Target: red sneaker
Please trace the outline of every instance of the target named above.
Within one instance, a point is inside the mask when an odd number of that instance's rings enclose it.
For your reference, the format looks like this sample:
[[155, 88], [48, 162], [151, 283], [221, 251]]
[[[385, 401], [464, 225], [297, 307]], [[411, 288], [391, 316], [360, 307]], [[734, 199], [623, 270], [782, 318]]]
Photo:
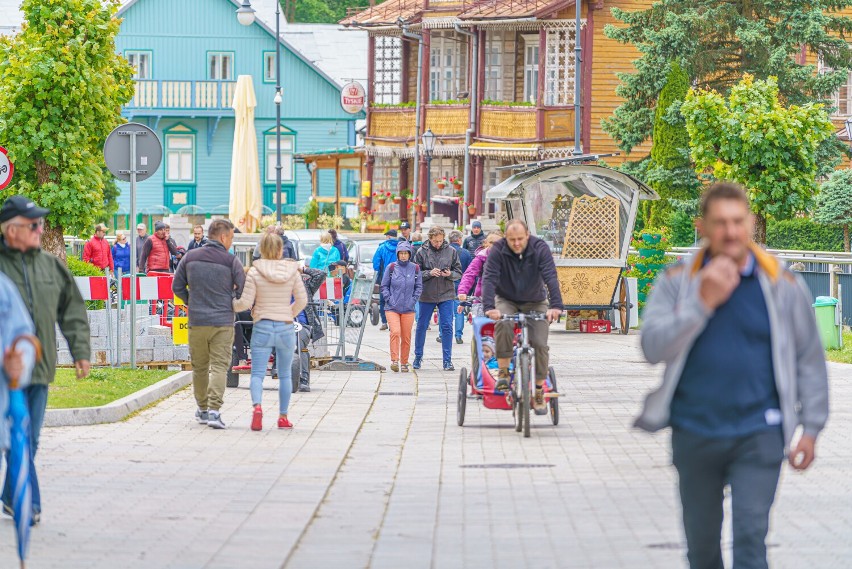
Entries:
[[279, 417], [278, 422], [278, 428], [281, 429], [286, 429], [293, 428], [293, 424], [286, 418], [282, 417]]
[[262, 409], [260, 405], [255, 405], [254, 407], [252, 420], [251, 425], [251, 430], [256, 431], [262, 430]]

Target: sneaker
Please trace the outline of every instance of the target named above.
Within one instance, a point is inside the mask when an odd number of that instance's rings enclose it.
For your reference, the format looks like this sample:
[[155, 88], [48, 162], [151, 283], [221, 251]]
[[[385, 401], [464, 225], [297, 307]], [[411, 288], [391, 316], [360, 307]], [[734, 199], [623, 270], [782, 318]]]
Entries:
[[417, 370], [421, 368], [422, 361], [422, 357], [418, 356], [416, 356], [412, 365], [413, 369]]
[[39, 524], [40, 522], [40, 512], [34, 511], [32, 515], [31, 527]]
[[443, 367], [444, 371], [454, 371], [455, 369], [452, 363], [453, 362], [445, 362]]
[[401, 364], [400, 369], [401, 372], [403, 373], [407, 373], [410, 371], [409, 366], [408, 364]]
[[278, 428], [281, 429], [286, 429], [293, 428], [293, 424], [286, 418], [282, 417], [279, 416], [278, 423]]
[[498, 371], [498, 375], [495, 387], [495, 390], [504, 392], [509, 390], [509, 382], [510, 378], [508, 369], [500, 368]]
[[386, 324], [382, 324], [379, 329], [383, 331], [388, 330], [388, 325]]
[[536, 388], [533, 401], [533, 407], [536, 415], [543, 415], [547, 414], [547, 403], [544, 397], [544, 392], [543, 388]]
[[439, 343], [442, 342], [442, 339], [440, 335], [436, 337], [436, 341]]
[[207, 426], [216, 429], [227, 429], [219, 411], [209, 410], [208, 415]]
[[2, 507], [2, 513], [8, 516], [13, 517], [14, 517], [14, 511], [11, 506], [3, 502]]
[[263, 415], [261, 405], [258, 404], [254, 406], [251, 425], [251, 430], [256, 431], [262, 431], [262, 417]]
[[455, 338], [457, 344], [462, 344], [463, 342], [463, 340], [461, 336], [457, 336], [456, 339]]
[[399, 372], [400, 370], [399, 363], [395, 361], [393, 361], [390, 367], [391, 371], [395, 372]]
[[198, 408], [195, 414], [195, 420], [200, 424], [208, 424], [208, 411]]
[[300, 381], [298, 392], [304, 392], [302, 393], [310, 392], [311, 390], [308, 381]]

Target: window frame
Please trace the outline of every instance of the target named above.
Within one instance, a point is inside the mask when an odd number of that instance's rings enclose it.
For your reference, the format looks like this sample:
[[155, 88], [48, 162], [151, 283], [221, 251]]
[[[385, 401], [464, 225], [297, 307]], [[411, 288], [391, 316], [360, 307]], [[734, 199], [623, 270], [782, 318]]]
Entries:
[[[208, 81], [234, 81], [236, 76], [235, 71], [235, 51], [206, 51], [206, 74]], [[224, 78], [213, 78], [211, 72], [211, 57], [220, 57], [222, 56], [229, 56], [231, 61], [230, 72], [230, 77]], [[221, 73], [221, 68], [219, 70]]]
[[[282, 147], [282, 185], [288, 184], [295, 184], [296, 180], [295, 165], [296, 143], [296, 134], [282, 125], [281, 130], [281, 140], [283, 145], [289, 139], [291, 146], [289, 153]], [[270, 143], [275, 143], [276, 138], [275, 127], [272, 127], [263, 133], [264, 165], [264, 185], [275, 185], [277, 182], [275, 178], [275, 172], [277, 156], [276, 155], [276, 148], [270, 148]], [[289, 162], [290, 178], [283, 176], [286, 170], [285, 161]], [[286, 157], [290, 157], [288, 161]]]
[[[539, 67], [540, 47], [538, 34], [524, 34], [522, 37], [524, 45], [523, 72], [523, 100], [534, 105], [538, 105], [538, 82], [540, 71]], [[534, 50], [534, 57], [529, 58], [530, 50]], [[528, 81], [530, 75], [532, 80]]]
[[430, 59], [429, 74], [429, 100], [457, 100], [462, 92], [469, 92], [468, 78], [469, 54], [469, 46], [466, 36], [461, 36], [450, 30], [433, 30], [430, 37], [429, 55]]
[[[198, 160], [197, 131], [182, 123], [176, 123], [163, 131], [164, 137], [164, 157], [165, 167], [163, 168], [164, 186], [183, 185], [195, 185], [197, 182], [197, 168]], [[181, 165], [180, 156], [186, 153], [187, 149], [170, 149], [171, 141], [175, 138], [189, 138], [191, 141], [191, 147], [189, 150], [191, 157], [191, 180], [173, 180], [169, 178], [169, 157], [172, 152], [177, 152], [179, 157], [178, 162], [179, 176]]]
[[401, 103], [402, 81], [407, 79], [402, 77], [402, 43], [401, 38], [394, 36], [388, 36], [376, 35], [373, 55], [374, 61], [373, 102], [380, 104], [397, 104]]
[[[276, 52], [273, 50], [263, 50], [262, 69], [262, 82], [265, 84], [276, 84], [275, 69], [275, 58]], [[272, 68], [269, 76], [267, 76], [267, 59], [271, 57], [272, 61]]]
[[[852, 70], [847, 77], [846, 84], [839, 87], [837, 91], [833, 93], [827, 98], [831, 100], [834, 109], [830, 116], [834, 118], [845, 118], [852, 117]], [[818, 73], [823, 74], [836, 71], [833, 68], [826, 65], [821, 57], [818, 58]], [[845, 87], [846, 93], [846, 97], [842, 100], [840, 95]], [[845, 102], [845, 112], [842, 111], [841, 101]]]
[[135, 56], [146, 55], [148, 58], [148, 77], [138, 77], [138, 66], [130, 65], [134, 67], [134, 71], [133, 80], [151, 80], [153, 76], [153, 50], [135, 49], [128, 49], [123, 52], [124, 57], [130, 64], [130, 56], [135, 55]]

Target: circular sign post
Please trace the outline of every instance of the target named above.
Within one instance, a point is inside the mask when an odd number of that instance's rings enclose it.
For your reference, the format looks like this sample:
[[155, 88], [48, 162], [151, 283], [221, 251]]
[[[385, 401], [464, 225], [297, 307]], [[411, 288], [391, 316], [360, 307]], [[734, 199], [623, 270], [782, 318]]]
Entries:
[[8, 159], [7, 151], [4, 147], [0, 146], [0, 190], [5, 189], [11, 182], [14, 172], [14, 164]]
[[[155, 132], [146, 126], [138, 123], [127, 123], [117, 127], [108, 135], [104, 147], [104, 156], [107, 167], [114, 176], [122, 180], [130, 182], [130, 212], [131, 226], [136, 224], [136, 182], [147, 179], [156, 172], [162, 162], [162, 144]], [[131, 271], [130, 281], [130, 368], [136, 368], [136, 276], [135, 271]], [[135, 264], [136, 256], [136, 238], [130, 238], [130, 258]]]
[[366, 102], [366, 92], [364, 87], [359, 82], [353, 81], [343, 86], [341, 90], [341, 105], [344, 111], [350, 114], [356, 114], [362, 111]]

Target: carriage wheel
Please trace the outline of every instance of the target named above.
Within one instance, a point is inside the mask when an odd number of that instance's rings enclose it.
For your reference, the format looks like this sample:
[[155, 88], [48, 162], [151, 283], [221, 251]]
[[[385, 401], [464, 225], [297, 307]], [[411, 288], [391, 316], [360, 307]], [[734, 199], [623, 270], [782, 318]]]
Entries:
[[374, 326], [378, 325], [380, 318], [380, 312], [378, 304], [372, 304], [370, 310], [370, 316], [371, 324]]
[[466, 368], [462, 368], [460, 373], [457, 398], [457, 423], [459, 426], [463, 426], [464, 422], [466, 408], [468, 381], [468, 372]]
[[630, 315], [631, 309], [629, 299], [629, 286], [626, 278], [622, 278], [619, 297], [619, 304], [618, 308], [620, 317], [620, 332], [623, 336], [629, 333], [630, 325]]
[[234, 388], [239, 387], [239, 375], [235, 373], [229, 368], [227, 375], [226, 386], [230, 388]]
[[[558, 397], [549, 398], [549, 408], [551, 420], [554, 426], [558, 425], [559, 421], [559, 409], [558, 405], [559, 401]], [[553, 367], [549, 367], [549, 374], [552, 390], [553, 392], [558, 393], [556, 376]]]
[[296, 393], [298, 390], [300, 381], [301, 363], [299, 356], [299, 352], [296, 352], [293, 357], [291, 364], [291, 393]]

